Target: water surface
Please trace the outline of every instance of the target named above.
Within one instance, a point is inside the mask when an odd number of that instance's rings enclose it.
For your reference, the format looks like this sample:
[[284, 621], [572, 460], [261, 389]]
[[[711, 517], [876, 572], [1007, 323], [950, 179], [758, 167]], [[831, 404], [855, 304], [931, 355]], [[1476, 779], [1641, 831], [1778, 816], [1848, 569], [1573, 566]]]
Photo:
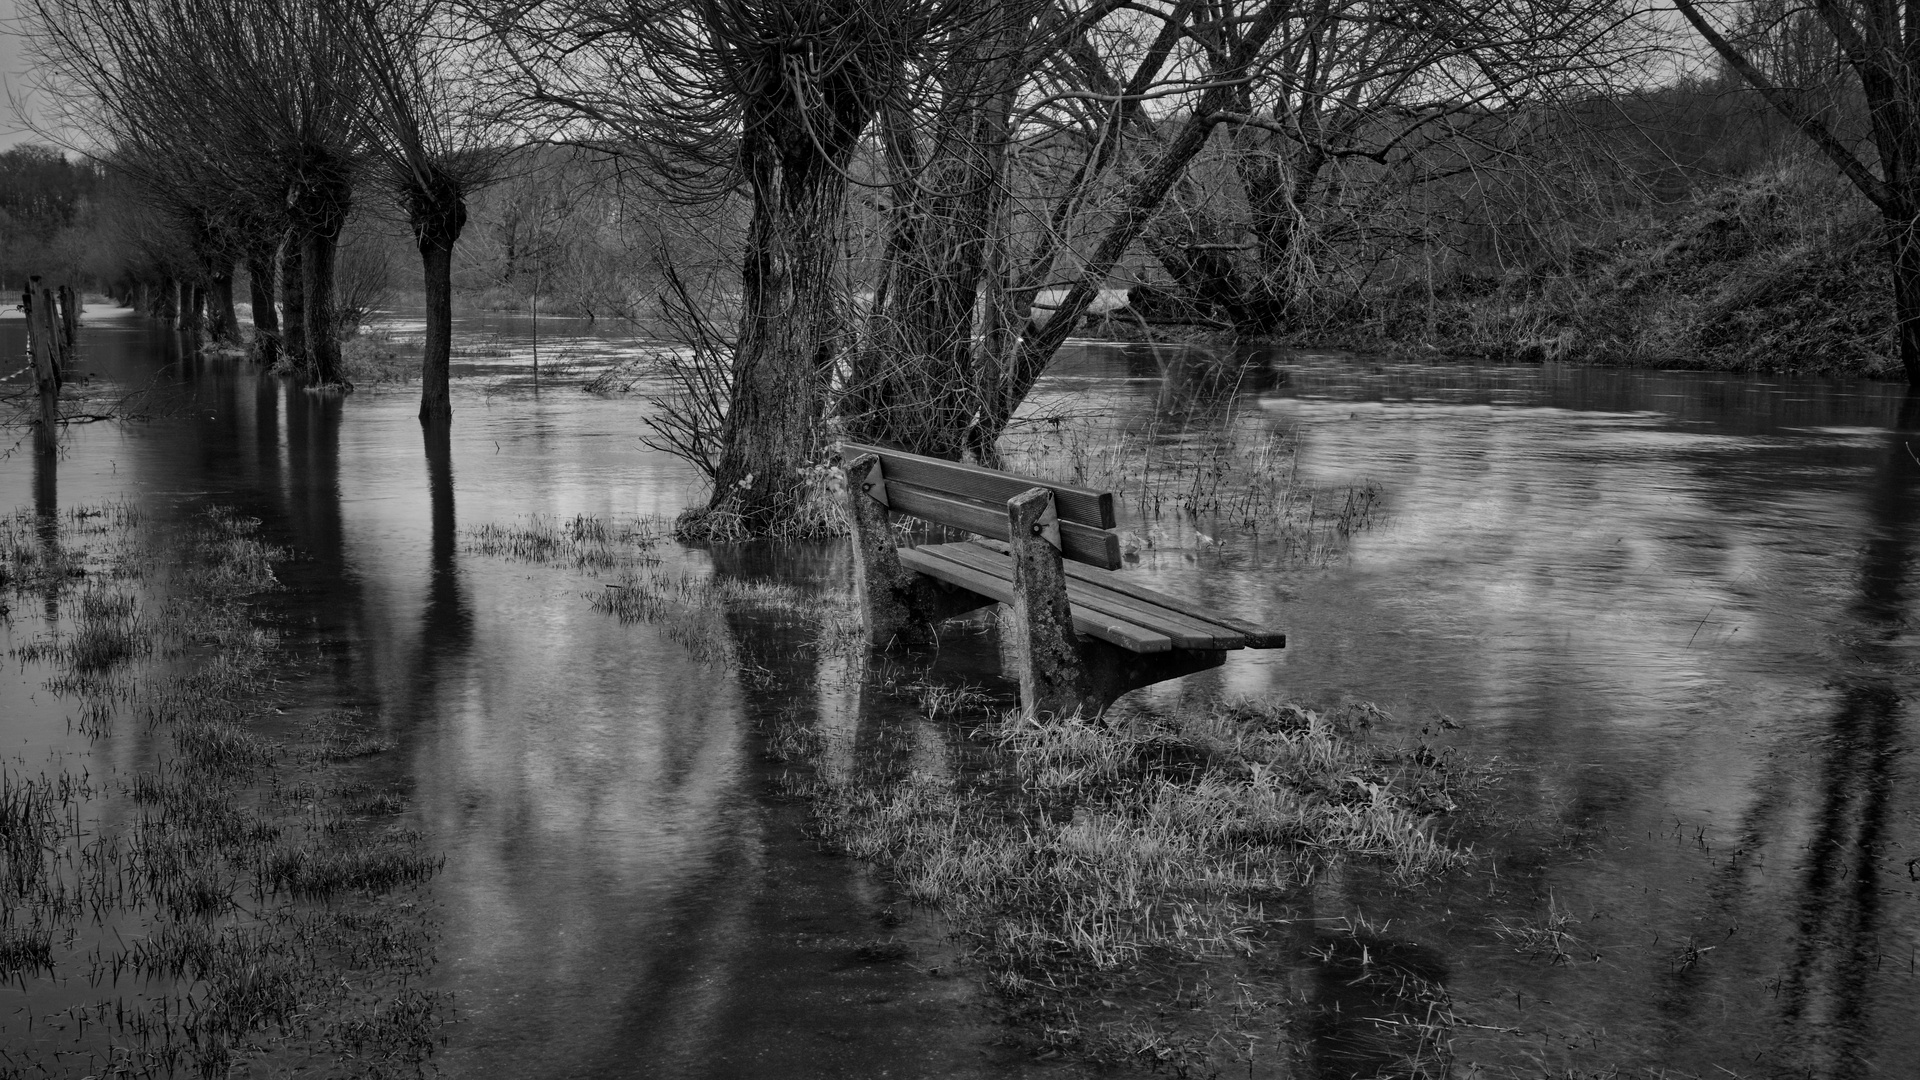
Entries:
[[[1289, 647], [1141, 693], [1153, 702], [1212, 692], [1379, 701], [1399, 718], [1390, 739], [1457, 722], [1452, 743], [1503, 768], [1488, 811], [1462, 837], [1487, 855], [1485, 870], [1406, 894], [1361, 869], [1322, 878], [1302, 914], [1328, 922], [1363, 917], [1372, 946], [1446, 987], [1452, 1067], [1461, 1076], [1668, 1069], [1671, 1075], [1893, 1076], [1918, 1059], [1920, 848], [1913, 757], [1912, 539], [1920, 493], [1920, 412], [1897, 386], [1711, 375], [1382, 361], [1335, 354], [1272, 353], [1220, 358], [1182, 350], [1075, 347], [1041, 385], [1015, 444], [1059, 467], [1100, 465], [1074, 430], [1166, 449], [1170, 459], [1223, 461], [1235, 476], [1285, 477], [1334, 515], [1356, 489], [1377, 499], [1307, 552], [1272, 524], [1122, 501], [1138, 575], [1288, 631]], [[659, 626], [621, 624], [587, 603], [609, 573], [529, 564], [471, 551], [470, 529], [539, 515], [668, 518], [701, 495], [692, 470], [641, 443], [644, 396], [592, 397], [580, 383], [645, 344], [576, 324], [542, 322], [538, 383], [525, 321], [475, 320], [462, 329], [451, 440], [422, 444], [413, 386], [372, 384], [346, 399], [310, 395], [227, 360], [181, 359], [170, 337], [135, 319], [89, 325], [81, 352], [99, 387], [162, 387], [155, 419], [69, 428], [51, 469], [18, 450], [0, 466], [0, 506], [132, 499], [162, 518], [230, 504], [297, 552], [276, 605], [305, 701], [362, 709], [397, 746], [380, 766], [411, 796], [407, 817], [448, 860], [433, 888], [443, 931], [438, 978], [459, 1004], [442, 1067], [450, 1075], [874, 1076], [1007, 1075], [1037, 1067], [1002, 1050], [970, 983], [933, 954], [869, 963], [858, 946], [896, 933], [884, 888], [804, 841], [804, 808], [775, 798], [779, 768], [758, 753], [758, 727], [774, 715], [853, 730], [915, 723], [767, 623], [735, 618], [711, 631], [752, 668], [705, 660]], [[777, 581], [800, 596], [843, 597], [849, 572], [840, 547], [691, 551], [658, 546], [661, 573]], [[24, 753], [110, 756], [131, 769], [139, 750], [72, 742], [48, 697], [18, 678], [8, 686], [8, 738]], [[1297, 1025], [1307, 1070], [1326, 1076], [1406, 1074], [1349, 1021]], [[1301, 953], [1296, 983], [1305, 1014], [1375, 1008]], [[987, 658], [960, 650], [947, 664], [1005, 696]], [[1528, 926], [1558, 926], [1558, 952], [1526, 948]]]

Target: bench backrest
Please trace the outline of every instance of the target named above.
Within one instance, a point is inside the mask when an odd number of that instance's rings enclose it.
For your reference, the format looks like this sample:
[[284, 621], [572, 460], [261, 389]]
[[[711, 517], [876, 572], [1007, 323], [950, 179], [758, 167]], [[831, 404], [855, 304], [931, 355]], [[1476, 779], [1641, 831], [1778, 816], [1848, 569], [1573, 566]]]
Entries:
[[844, 442], [839, 446], [845, 462], [869, 453], [878, 457], [885, 490], [867, 492], [892, 510], [963, 531], [1008, 540], [1007, 501], [1036, 487], [1051, 490], [1059, 520], [1061, 556], [1107, 569], [1116, 569], [1121, 565], [1112, 494], [1046, 480], [923, 456], [872, 445]]

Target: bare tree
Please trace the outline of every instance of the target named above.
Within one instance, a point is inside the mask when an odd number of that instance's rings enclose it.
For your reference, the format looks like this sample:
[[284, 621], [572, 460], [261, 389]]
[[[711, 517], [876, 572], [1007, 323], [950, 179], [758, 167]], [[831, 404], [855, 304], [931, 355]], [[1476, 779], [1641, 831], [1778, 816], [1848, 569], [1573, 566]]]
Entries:
[[[1901, 361], [1910, 385], [1920, 386], [1920, 7], [1891, 0], [1814, 0], [1809, 7], [1756, 8], [1695, 0], [1675, 0], [1676, 7], [1720, 58], [1822, 152], [1880, 212], [1890, 261]], [[1857, 88], [1866, 121], [1856, 127], [1826, 85], [1819, 56], [1830, 47]]]
[[981, 407], [980, 387], [993, 378], [982, 371], [999, 353], [977, 345], [975, 336], [1003, 337], [1007, 329], [1005, 296], [982, 291], [1005, 280], [1007, 205], [1006, 174], [1016, 96], [1031, 77], [1032, 64], [1058, 41], [1062, 22], [1042, 3], [1010, 0], [980, 5], [979, 16], [931, 45], [918, 61], [922, 77], [888, 101], [882, 112], [880, 140], [885, 166], [886, 235], [870, 307], [837, 404], [849, 432], [855, 437], [955, 459], [982, 451], [966, 442]]
[[[264, 229], [286, 224], [289, 248], [281, 269], [298, 284], [299, 303], [289, 303], [283, 339], [312, 385], [339, 384], [339, 340], [327, 332], [299, 335], [295, 309], [304, 310], [306, 327], [332, 327], [333, 252], [350, 205], [362, 127], [362, 77], [337, 19], [314, 5], [242, 0], [26, 0], [37, 53], [69, 102], [93, 101], [103, 119], [102, 145], [130, 141], [155, 160], [192, 163], [220, 180], [205, 189], [226, 202], [214, 208], [223, 226], [236, 219]], [[256, 257], [265, 240], [251, 240]]]
[[487, 11], [514, 65], [517, 89], [531, 122], [562, 137], [647, 161], [663, 194], [693, 202], [724, 197], [743, 187], [752, 206], [740, 274], [741, 322], [730, 375], [730, 396], [709, 504], [680, 523], [685, 534], [720, 538], [783, 529], [796, 509], [797, 473], [817, 452], [833, 373], [844, 349], [846, 289], [840, 266], [849, 172], [873, 115], [903, 79], [909, 57], [955, 12], [942, 0], [706, 0], [692, 5], [659, 1], [548, 0], [524, 5], [505, 18]]
[[[1356, 186], [1374, 193], [1401, 190], [1437, 144], [1469, 148], [1522, 126], [1480, 121], [1626, 74], [1643, 47], [1630, 6], [1617, 0], [1437, 0], [1387, 7], [1337, 0], [1305, 5], [1232, 1], [1054, 5], [1030, 25], [1022, 61], [1012, 111], [956, 137], [953, 123], [887, 119], [885, 136], [897, 224], [888, 234], [868, 337], [875, 345], [853, 372], [843, 404], [854, 431], [935, 453], [991, 459], [995, 439], [1113, 274], [1147, 247], [1247, 332], [1264, 333], [1285, 321], [1318, 206], [1353, 213]], [[1173, 219], [1221, 218], [1222, 207], [1205, 205], [1193, 171], [1206, 152], [1230, 161], [1241, 201], [1238, 220], [1215, 220], [1203, 231]], [[978, 300], [966, 306], [901, 289], [923, 265], [968, 282], [945, 292]], [[966, 191], [977, 209], [936, 204], [930, 192]], [[1059, 297], [1045, 319], [1026, 315], [1043, 289]], [[958, 96], [945, 81], [936, 83], [934, 117]], [[948, 159], [967, 161], [969, 185], [954, 185]], [[975, 90], [964, 112], [980, 113], [993, 94]], [[961, 68], [978, 80], [993, 68], [965, 57]], [[917, 143], [895, 133], [914, 129], [935, 133]], [[1478, 148], [1477, 160], [1498, 157], [1503, 147]]]
[[467, 222], [467, 195], [496, 175], [506, 145], [487, 127], [485, 114], [467, 96], [472, 86], [459, 78], [459, 67], [472, 61], [476, 46], [452, 24], [457, 14], [446, 0], [328, 0], [341, 8], [341, 23], [365, 83], [367, 144], [378, 167], [378, 178], [406, 214], [422, 261], [426, 308], [420, 420], [443, 424], [451, 415], [449, 378], [452, 336], [452, 266], [454, 249]]

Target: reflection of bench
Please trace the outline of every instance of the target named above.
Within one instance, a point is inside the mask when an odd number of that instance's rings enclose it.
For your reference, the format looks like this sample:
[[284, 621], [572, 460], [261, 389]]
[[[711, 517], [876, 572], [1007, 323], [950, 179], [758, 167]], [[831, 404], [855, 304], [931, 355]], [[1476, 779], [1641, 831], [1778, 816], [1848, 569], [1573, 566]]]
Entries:
[[[1023, 705], [1035, 715], [1093, 714], [1129, 690], [1220, 665], [1229, 649], [1284, 647], [1285, 637], [1143, 587], [1114, 571], [1121, 563], [1111, 494], [865, 445], [844, 442], [841, 447], [855, 532], [856, 581], [871, 643], [930, 639], [935, 623], [996, 602], [1011, 609], [1001, 623], [1003, 655], [1017, 673]], [[896, 548], [888, 514], [902, 514], [991, 539]]]

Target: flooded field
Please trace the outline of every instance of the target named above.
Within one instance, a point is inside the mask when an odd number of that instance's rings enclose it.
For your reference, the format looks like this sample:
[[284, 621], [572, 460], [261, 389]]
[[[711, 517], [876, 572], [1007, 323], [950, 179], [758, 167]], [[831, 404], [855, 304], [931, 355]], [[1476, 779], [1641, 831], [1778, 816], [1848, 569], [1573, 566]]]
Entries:
[[[1174, 711], [1218, 695], [1381, 706], [1371, 738], [1408, 746], [1435, 733], [1488, 778], [1467, 806], [1430, 824], [1471, 857], [1412, 888], [1361, 862], [1336, 865], [1275, 907], [1236, 1021], [1251, 1043], [1133, 1064], [1261, 1076], [1892, 1076], [1920, 1057], [1920, 800], [1914, 781], [1913, 543], [1920, 502], [1920, 413], [1899, 386], [1544, 367], [1492, 367], [1288, 353], [1219, 358], [1186, 350], [1087, 345], [1062, 358], [1007, 445], [1011, 464], [1118, 490], [1131, 574], [1289, 632], [1289, 646], [1135, 694], [1129, 708]], [[687, 550], [664, 536], [672, 514], [701, 496], [693, 470], [641, 443], [646, 377], [618, 366], [648, 344], [562, 322], [541, 324], [539, 379], [525, 322], [475, 320], [456, 335], [454, 429], [446, 442], [422, 441], [413, 385], [368, 381], [348, 398], [314, 397], [230, 360], [182, 358], [170, 336], [136, 319], [87, 325], [80, 350], [101, 402], [139, 388], [149, 419], [70, 426], [55, 460], [36, 460], [28, 437], [0, 465], [0, 506], [32, 543], [86, 545], [75, 509], [119, 508], [161, 562], [192, 563], [209, 521], [254, 520], [279, 588], [245, 598], [244, 622], [269, 632], [255, 694], [274, 709], [275, 772], [244, 790], [285, 792], [318, 759], [308, 804], [259, 797], [286, 835], [369, 836], [433, 860], [425, 878], [319, 897], [265, 885], [220, 920], [383, 911], [426, 944], [364, 987], [371, 999], [432, 1001], [430, 1069], [451, 1076], [1026, 1076], [1101, 1072], [1071, 1052], [1105, 1022], [1095, 1002], [1074, 1035], [1036, 1038], [1007, 1021], [947, 930], [856, 861], [826, 851], [779, 740], [807, 732], [815, 773], [853, 772], [878, 747], [902, 774], [951, 772], [981, 714], [1012, 701], [985, 637], [870, 662], [821, 643], [845, 632], [850, 565], [838, 544]], [[78, 629], [79, 599], [7, 594], [0, 750], [9, 781], [84, 776], [71, 816], [74, 849], [135, 819], [138, 781], [175, 752], [129, 709], [96, 721], [37, 638]], [[128, 1062], [135, 1031], [112, 1006], [208, 991], [138, 973], [101, 978], [97, 959], [157, 933], [151, 902], [78, 916], [41, 959], [12, 957], [0, 996], [0, 1076], [88, 1076]], [[642, 583], [661, 600], [624, 616], [613, 587]], [[148, 682], [205, 657], [127, 660]], [[274, 1074], [242, 1044], [236, 1075]], [[315, 1035], [334, 1075], [363, 1075]], [[18, 353], [20, 325], [4, 323], [0, 349]]]

